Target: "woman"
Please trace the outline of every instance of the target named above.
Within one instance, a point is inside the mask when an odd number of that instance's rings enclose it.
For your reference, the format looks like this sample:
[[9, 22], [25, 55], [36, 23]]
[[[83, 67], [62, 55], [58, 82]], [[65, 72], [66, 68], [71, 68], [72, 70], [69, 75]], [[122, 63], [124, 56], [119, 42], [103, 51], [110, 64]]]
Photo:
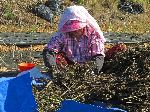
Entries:
[[45, 64], [48, 68], [51, 68], [51, 66], [56, 65], [56, 57], [58, 53], [63, 52], [65, 58], [68, 64], [79, 63], [84, 63], [88, 61], [95, 61], [95, 62], [97, 66], [95, 73], [99, 73], [103, 65], [104, 61], [104, 55], [105, 57], [104, 51], [104, 47], [105, 39], [101, 30], [95, 19], [93, 18], [83, 6], [70, 6], [65, 9], [64, 12], [61, 17], [60, 20], [58, 27], [58, 31], [54, 34], [45, 48], [43, 52], [43, 56]]

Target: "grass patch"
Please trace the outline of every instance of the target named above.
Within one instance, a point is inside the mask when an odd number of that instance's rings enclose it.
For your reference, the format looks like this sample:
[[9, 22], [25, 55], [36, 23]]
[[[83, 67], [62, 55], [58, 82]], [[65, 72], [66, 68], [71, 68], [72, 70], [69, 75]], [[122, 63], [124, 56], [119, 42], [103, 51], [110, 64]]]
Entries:
[[[141, 14], [135, 15], [123, 13], [117, 9], [118, 0], [78, 0], [79, 3], [85, 6], [97, 21], [103, 31], [121, 32], [132, 33], [149, 33], [150, 29], [150, 24], [148, 24], [150, 20], [150, 15], [149, 10], [150, 12], [150, 7], [149, 0], [140, 0], [137, 2], [142, 2], [143, 6], [144, 6], [145, 12]], [[34, 0], [26, 0], [20, 1], [22, 0], [17, 0], [11, 1], [7, 0], [2, 2], [1, 1], [0, 7], [6, 10], [1, 10], [2, 15], [0, 25], [1, 32], [52, 32], [57, 30], [58, 20], [59, 20], [59, 16], [55, 17], [55, 22], [51, 25], [50, 23], [43, 19], [34, 15], [28, 11], [28, 7], [35, 4], [39, 3], [39, 1], [35, 2]], [[70, 5], [70, 4], [69, 0], [66, 0], [64, 4], [65, 4], [65, 7]], [[44, 3], [46, 0], [41, 1]], [[8, 6], [10, 7], [5, 7]]]

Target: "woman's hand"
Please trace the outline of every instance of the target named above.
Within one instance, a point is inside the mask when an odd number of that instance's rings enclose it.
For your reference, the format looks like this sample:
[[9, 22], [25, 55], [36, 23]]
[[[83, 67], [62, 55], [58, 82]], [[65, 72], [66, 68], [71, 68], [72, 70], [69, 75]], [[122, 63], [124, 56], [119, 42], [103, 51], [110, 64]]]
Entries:
[[104, 56], [100, 54], [97, 55], [92, 58], [92, 62], [93, 60], [96, 66], [94, 70], [94, 71], [95, 74], [99, 74], [103, 66], [104, 60]]

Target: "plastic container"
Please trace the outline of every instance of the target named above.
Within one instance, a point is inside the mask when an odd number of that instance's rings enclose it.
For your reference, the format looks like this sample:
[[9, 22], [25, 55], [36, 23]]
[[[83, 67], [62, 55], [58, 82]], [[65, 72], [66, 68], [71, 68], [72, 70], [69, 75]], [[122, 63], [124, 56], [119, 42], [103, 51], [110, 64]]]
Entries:
[[21, 72], [24, 71], [29, 70], [35, 67], [35, 64], [31, 63], [23, 63], [25, 62], [21, 63], [18, 65], [18, 67]]

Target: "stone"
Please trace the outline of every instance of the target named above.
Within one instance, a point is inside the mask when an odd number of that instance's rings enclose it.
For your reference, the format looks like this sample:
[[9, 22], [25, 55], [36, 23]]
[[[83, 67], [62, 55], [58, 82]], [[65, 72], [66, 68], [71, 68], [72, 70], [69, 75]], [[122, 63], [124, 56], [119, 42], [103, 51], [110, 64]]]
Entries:
[[137, 3], [125, 0], [120, 0], [119, 4], [118, 5], [118, 9], [122, 11], [123, 12], [125, 12], [133, 14], [140, 14], [144, 12], [144, 10], [143, 6], [139, 3]]

